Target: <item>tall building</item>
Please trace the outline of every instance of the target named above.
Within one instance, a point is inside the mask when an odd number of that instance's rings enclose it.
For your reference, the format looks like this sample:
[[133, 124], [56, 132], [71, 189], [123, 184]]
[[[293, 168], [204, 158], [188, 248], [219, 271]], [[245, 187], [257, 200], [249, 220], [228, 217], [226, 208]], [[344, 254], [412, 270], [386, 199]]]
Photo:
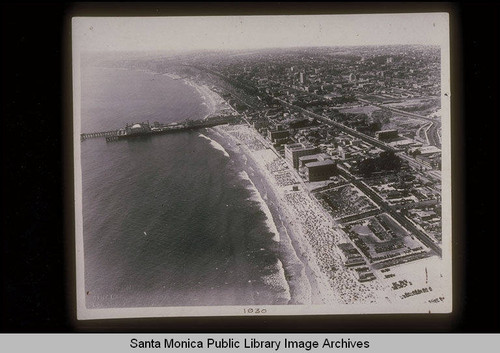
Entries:
[[299, 168], [304, 168], [308, 163], [327, 160], [332, 160], [332, 156], [326, 153], [317, 153], [319, 154], [308, 155], [300, 157], [299, 158]]
[[304, 82], [304, 73], [302, 72], [300, 72], [300, 83], [303, 84]]
[[299, 166], [299, 158], [303, 156], [315, 154], [317, 153], [317, 148], [313, 146], [307, 146], [301, 143], [297, 143], [293, 144], [289, 144], [285, 145], [285, 159], [291, 163], [296, 170]]
[[328, 180], [329, 178], [337, 173], [337, 168], [336, 164], [333, 160], [329, 159], [319, 160], [315, 162], [310, 162], [305, 165], [306, 170], [306, 174], [307, 180], [311, 182], [318, 181]]

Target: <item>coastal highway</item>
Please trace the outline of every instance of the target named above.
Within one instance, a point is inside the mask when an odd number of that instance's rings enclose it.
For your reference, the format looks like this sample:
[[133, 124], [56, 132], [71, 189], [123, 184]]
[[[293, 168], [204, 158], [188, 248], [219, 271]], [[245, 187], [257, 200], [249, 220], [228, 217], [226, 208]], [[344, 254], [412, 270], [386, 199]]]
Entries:
[[[268, 97], [277, 101], [286, 106], [302, 112], [307, 115], [315, 118], [327, 124], [338, 128], [371, 144], [385, 151], [390, 151], [397, 152], [397, 150], [390, 146], [378, 140], [349, 127], [345, 125], [332, 120], [324, 116], [312, 112], [287, 102], [281, 99], [267, 95]], [[361, 98], [355, 98], [362, 103], [367, 103], [381, 108], [382, 109], [387, 109], [405, 115], [435, 122], [437, 120], [416, 114], [407, 112], [394, 108], [385, 106], [371, 102]], [[238, 81], [238, 83], [216, 71], [204, 67], [192, 65], [185, 65], [196, 69], [209, 73], [222, 79], [231, 85], [242, 85]], [[231, 92], [235, 98], [248, 105], [253, 108], [255, 108], [254, 104], [249, 104], [248, 100]], [[251, 92], [257, 92], [257, 88], [246, 85], [242, 88]], [[285, 87], [282, 83], [276, 82], [277, 83]], [[261, 94], [265, 95], [267, 94], [263, 93]]]
[[[334, 126], [342, 130], [367, 142], [380, 148], [385, 151], [396, 151], [394, 148], [376, 139], [359, 132], [356, 130], [346, 126], [346, 125], [336, 122], [330, 119], [297, 106], [289, 103], [279, 98], [273, 97], [267, 95], [268, 97], [273, 99], [288, 107], [301, 111], [305, 114], [315, 118], [329, 125]], [[198, 70], [207, 72], [220, 78], [232, 85], [236, 83], [231, 79], [217, 72], [207, 68], [199, 66], [191, 65], [185, 65], [191, 67], [192, 67]], [[252, 92], [257, 91], [254, 87], [246, 86], [245, 88]], [[248, 105], [242, 97], [235, 97], [238, 99]]]
[[[409, 164], [418, 170], [423, 169], [428, 171], [429, 167], [409, 156], [384, 143], [383, 142], [357, 131], [342, 124], [320, 115], [309, 111], [284, 101], [276, 98], [279, 101], [283, 104], [291, 108], [301, 111], [305, 114], [315, 118], [327, 124], [338, 128], [343, 131], [359, 138], [370, 144], [375, 146], [385, 151], [391, 151], [396, 153], [400, 157], [405, 160], [409, 162]], [[441, 176], [439, 171], [431, 171], [426, 172], [431, 179], [440, 181]]]
[[442, 255], [442, 250], [429, 236], [420, 230], [401, 214], [396, 211], [381, 198], [376, 192], [363, 182], [347, 171], [341, 168], [338, 168], [339, 173], [362, 191], [385, 212], [389, 213], [393, 218], [416, 237], [426, 246], [436, 253], [440, 258]]

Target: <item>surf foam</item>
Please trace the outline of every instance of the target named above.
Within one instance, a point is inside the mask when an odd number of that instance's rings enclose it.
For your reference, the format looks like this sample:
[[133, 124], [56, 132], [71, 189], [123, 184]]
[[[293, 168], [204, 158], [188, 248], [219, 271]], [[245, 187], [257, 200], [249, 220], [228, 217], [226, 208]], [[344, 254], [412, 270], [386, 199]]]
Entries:
[[237, 174], [244, 180], [250, 181], [251, 186], [247, 189], [252, 192], [250, 199], [257, 202], [264, 213], [266, 217], [266, 224], [271, 233], [273, 233], [273, 238], [276, 242], [280, 242], [280, 236], [278, 230], [274, 221], [270, 210], [268, 206], [262, 197], [255, 185], [249, 177], [245, 170]]
[[278, 259], [276, 264], [273, 268], [273, 272], [271, 274], [265, 275], [261, 277], [261, 281], [268, 287], [272, 289], [275, 294], [276, 299], [283, 302], [290, 302], [291, 296], [289, 284], [286, 280], [285, 274], [282, 262]]
[[198, 136], [206, 139], [210, 141], [210, 145], [214, 148], [222, 152], [223, 152], [224, 156], [229, 157], [227, 158], [231, 157], [229, 155], [222, 145], [221, 145], [217, 142], [206, 136], [202, 134], [198, 134], [200, 135]]

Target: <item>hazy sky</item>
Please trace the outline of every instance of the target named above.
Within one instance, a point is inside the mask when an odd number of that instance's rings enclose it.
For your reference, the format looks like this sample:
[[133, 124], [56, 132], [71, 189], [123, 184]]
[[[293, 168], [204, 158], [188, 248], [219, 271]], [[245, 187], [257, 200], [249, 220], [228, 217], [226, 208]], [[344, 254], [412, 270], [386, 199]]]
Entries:
[[448, 36], [448, 14], [438, 13], [421, 14], [341, 15], [274, 16], [196, 17], [83, 17], [73, 18], [73, 42], [80, 50], [117, 51], [179, 51], [205, 49], [246, 49], [280, 47], [321, 46], [396, 44], [445, 44]]

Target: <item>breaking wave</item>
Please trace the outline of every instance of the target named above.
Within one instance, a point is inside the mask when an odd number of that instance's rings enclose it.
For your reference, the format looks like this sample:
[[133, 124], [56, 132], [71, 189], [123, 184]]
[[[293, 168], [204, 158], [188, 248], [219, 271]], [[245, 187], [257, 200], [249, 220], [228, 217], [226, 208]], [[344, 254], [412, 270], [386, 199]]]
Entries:
[[229, 157], [227, 158], [231, 157], [229, 155], [222, 145], [221, 145], [217, 142], [206, 136], [202, 134], [198, 134], [200, 135], [198, 136], [206, 139], [210, 141], [210, 145], [214, 148], [222, 152], [223, 152], [224, 156]]
[[241, 178], [250, 182], [248, 189], [252, 193], [250, 199], [258, 203], [261, 209], [264, 213], [266, 217], [266, 224], [271, 233], [273, 233], [273, 240], [279, 243], [280, 238], [278, 230], [274, 221], [272, 215], [268, 206], [262, 197], [255, 185], [251, 180], [246, 172], [244, 171], [237, 173]]

